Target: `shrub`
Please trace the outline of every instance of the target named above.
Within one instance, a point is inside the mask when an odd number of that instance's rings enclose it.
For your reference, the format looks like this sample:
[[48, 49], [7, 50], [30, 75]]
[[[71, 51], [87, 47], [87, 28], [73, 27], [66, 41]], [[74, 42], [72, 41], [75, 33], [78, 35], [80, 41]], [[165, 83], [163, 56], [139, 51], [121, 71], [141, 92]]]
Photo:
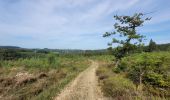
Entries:
[[146, 79], [145, 79], [147, 83], [150, 83], [148, 84], [156, 86], [160, 87], [164, 87], [168, 85], [166, 81], [165, 83], [165, 81], [162, 74], [160, 74], [152, 72], [152, 73], [147, 74]]
[[48, 64], [51, 65], [55, 63], [55, 56], [53, 54], [49, 54], [47, 60], [48, 58]]
[[[170, 73], [169, 75], [170, 70], [169, 68], [170, 64], [169, 59], [170, 61], [170, 53], [166, 52], [154, 52], [152, 53], [146, 53], [136, 54], [123, 58], [120, 64], [119, 72], [126, 72], [128, 76], [128, 78], [132, 80], [136, 85], [140, 86], [139, 89], [142, 90], [142, 85], [148, 85], [154, 88], [160, 88], [164, 90], [165, 91], [169, 91], [170, 85], [170, 79], [169, 81]], [[126, 69], [126, 70], [120, 68], [122, 67]], [[153, 90], [156, 91], [160, 89], [158, 89]], [[163, 93], [165, 93], [164, 91]], [[154, 93], [155, 95], [155, 92]]]
[[104, 67], [99, 67], [101, 68], [97, 69], [96, 74], [99, 78], [99, 80], [101, 80], [105, 79], [109, 77], [108, 69]]
[[107, 96], [112, 96], [110, 97], [116, 98], [123, 97], [121, 98], [126, 97], [130, 97], [135, 95], [135, 86], [131, 80], [130, 82], [130, 80], [123, 77], [119, 75], [112, 77], [110, 77], [103, 82], [104, 84], [102, 88], [104, 92]]

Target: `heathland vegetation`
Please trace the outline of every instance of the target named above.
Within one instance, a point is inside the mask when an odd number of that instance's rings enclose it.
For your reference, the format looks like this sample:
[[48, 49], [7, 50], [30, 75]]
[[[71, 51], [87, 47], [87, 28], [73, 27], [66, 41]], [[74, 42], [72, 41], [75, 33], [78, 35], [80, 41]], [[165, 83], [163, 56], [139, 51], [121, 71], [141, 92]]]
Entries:
[[[113, 16], [118, 22], [114, 25], [116, 32], [107, 32], [103, 35], [106, 37], [114, 36], [111, 42], [108, 49], [98, 50], [73, 50], [47, 49], [49, 48], [41, 49], [28, 49], [12, 46], [1, 46], [0, 49], [0, 99], [7, 100], [31, 100], [29, 99], [38, 100], [47, 100], [52, 99], [72, 80], [81, 72], [90, 66], [91, 60], [99, 62], [99, 67], [96, 72], [96, 74], [98, 77], [98, 81], [102, 91], [106, 97], [119, 100], [131, 100], [135, 99], [140, 100], [149, 100], [170, 99], [170, 44], [157, 44], [151, 38], [149, 45], [144, 45], [142, 41], [145, 37], [137, 32], [137, 28], [142, 26], [145, 21], [151, 20], [151, 18], [144, 18], [144, 14], [140, 13], [131, 16]], [[118, 44], [118, 47], [111, 48], [113, 43]]]
[[7, 100], [28, 100], [32, 99], [41, 100], [48, 100], [55, 96], [60, 92], [63, 87], [79, 74], [82, 71], [88, 67], [90, 63], [87, 59], [86, 57], [79, 55], [63, 54], [61, 55], [55, 52], [51, 52], [39, 53], [39, 51], [35, 52], [35, 50], [17, 49], [1, 48], [0, 50], [1, 54], [0, 67], [0, 99]]
[[[137, 27], [141, 27], [145, 21], [147, 21], [151, 19], [152, 18], [144, 18], [144, 14], [140, 13], [136, 14], [132, 15], [134, 16], [117, 16], [113, 17], [119, 22], [114, 25], [116, 31], [114, 32], [106, 32], [103, 37], [107, 37], [114, 36], [111, 43], [109, 43], [109, 47], [110, 46], [114, 43], [117, 43], [119, 46], [115, 48], [110, 47], [109, 49], [110, 53], [115, 57], [112, 61], [106, 60], [102, 60], [99, 68], [96, 73], [99, 77], [99, 80], [101, 84], [102, 89], [106, 96], [109, 96], [115, 99], [126, 100], [138, 99], [141, 100], [151, 100], [166, 99], [170, 99], [170, 62], [169, 64], [170, 57], [169, 44], [161, 45], [157, 45], [151, 38], [149, 45], [145, 47], [141, 40], [145, 37], [137, 32]], [[116, 37], [120, 36], [119, 38], [115, 38], [115, 35], [117, 35]]]

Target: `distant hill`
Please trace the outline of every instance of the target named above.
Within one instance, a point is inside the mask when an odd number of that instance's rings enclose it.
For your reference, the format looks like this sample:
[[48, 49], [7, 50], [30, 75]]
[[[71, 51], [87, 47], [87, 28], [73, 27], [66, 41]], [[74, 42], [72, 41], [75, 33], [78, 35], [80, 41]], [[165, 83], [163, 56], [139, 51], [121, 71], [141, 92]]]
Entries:
[[166, 51], [170, 50], [170, 43], [166, 43], [168, 44], [157, 44], [157, 46], [158, 50], [162, 51]]
[[[33, 49], [29, 49], [16, 46], [0, 46], [0, 49], [13, 49], [26, 50], [31, 51], [46, 52], [57, 52], [63, 54], [61, 53], [65, 54], [74, 53], [72, 54], [76, 53], [74, 54], [85, 53], [103, 53], [107, 52], [107, 49], [92, 50], [88, 50], [74, 49], [50, 49], [46, 48], [42, 49], [35, 49], [37, 48]], [[170, 50], [170, 43], [165, 43], [167, 44], [157, 44], [157, 49], [161, 51], [165, 51]]]
[[20, 49], [20, 47], [16, 46], [0, 46], [1, 49]]
[[31, 49], [19, 47], [17, 46], [0, 46], [0, 49], [11, 49], [23, 52], [30, 52], [45, 53], [54, 52], [62, 54], [85, 54], [83, 53], [90, 54], [97, 54], [106, 53], [107, 51], [107, 49], [92, 50], [88, 50], [74, 49], [52, 49], [46, 48], [42, 49], [36, 48]]

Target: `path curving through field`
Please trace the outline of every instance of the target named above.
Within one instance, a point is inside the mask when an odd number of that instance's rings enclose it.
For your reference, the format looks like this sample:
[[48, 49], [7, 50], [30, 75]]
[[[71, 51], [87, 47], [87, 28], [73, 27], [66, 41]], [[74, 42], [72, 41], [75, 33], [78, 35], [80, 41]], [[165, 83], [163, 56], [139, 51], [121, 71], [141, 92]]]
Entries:
[[91, 66], [81, 73], [79, 74], [77, 78], [67, 86], [66, 87], [55, 99], [56, 100], [105, 100], [101, 92], [99, 86], [98, 88], [98, 83], [96, 74], [96, 70], [98, 67], [98, 63], [94, 61], [90, 61], [92, 62]]

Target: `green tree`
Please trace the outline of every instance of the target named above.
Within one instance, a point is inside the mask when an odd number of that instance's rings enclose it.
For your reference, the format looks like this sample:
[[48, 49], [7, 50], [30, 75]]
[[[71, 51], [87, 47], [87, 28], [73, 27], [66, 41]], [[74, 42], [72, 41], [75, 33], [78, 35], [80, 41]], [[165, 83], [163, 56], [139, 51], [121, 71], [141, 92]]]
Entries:
[[143, 23], [148, 20], [150, 20], [150, 18], [143, 18], [144, 14], [140, 13], [137, 13], [132, 16], [119, 16], [117, 15], [113, 17], [119, 22], [116, 22], [114, 25], [115, 31], [113, 32], [107, 32], [102, 36], [104, 37], [108, 37], [113, 36], [111, 43], [108, 43], [109, 46], [113, 46], [111, 45], [115, 43], [118, 44], [118, 47], [113, 50], [115, 58], [116, 58], [116, 67], [119, 63], [120, 59], [133, 52], [134, 52], [135, 48], [136, 48], [142, 44], [142, 39], [143, 41], [144, 36], [138, 33], [137, 32], [136, 28], [143, 26]]
[[155, 42], [151, 39], [149, 43], [148, 50], [146, 51], [151, 52], [158, 50], [157, 49], [157, 47], [156, 42]]
[[142, 53], [138, 59], [137, 57], [134, 63], [132, 64], [135, 64], [130, 67], [129, 68], [129, 73], [128, 73], [130, 77], [131, 80], [133, 80], [133, 82], [137, 85], [139, 90], [142, 90], [143, 80], [145, 79], [143, 79], [146, 74], [150, 71], [153, 70], [153, 66], [152, 66], [153, 64], [151, 63], [154, 63], [153, 59], [150, 59], [147, 53], [143, 53], [143, 55]]
[[[169, 56], [164, 56], [168, 54], [168, 53], [165, 54], [161, 53], [159, 54], [155, 52], [156, 53], [150, 53], [142, 52], [144, 53], [136, 54], [131, 56], [125, 57], [121, 60], [120, 65], [121, 67], [125, 67], [127, 76], [135, 83], [139, 90], [142, 90], [143, 88], [143, 84], [148, 85], [152, 85], [154, 87], [159, 87], [164, 88], [168, 87], [170, 82], [168, 81], [169, 73], [168, 75], [169, 71], [168, 68], [169, 62], [167, 62], [170, 58]], [[118, 68], [120, 68], [119, 66]]]

